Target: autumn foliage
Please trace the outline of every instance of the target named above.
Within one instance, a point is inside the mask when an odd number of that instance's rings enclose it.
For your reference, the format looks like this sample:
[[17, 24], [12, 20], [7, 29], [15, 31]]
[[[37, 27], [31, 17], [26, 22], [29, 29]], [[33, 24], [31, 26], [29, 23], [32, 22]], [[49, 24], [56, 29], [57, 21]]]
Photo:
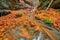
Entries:
[[[44, 33], [47, 35], [51, 38], [51, 40], [58, 40], [56, 38], [54, 35], [50, 30], [42, 26], [41, 23], [39, 23], [39, 21], [42, 21], [46, 23], [46, 20], [48, 20], [47, 24], [50, 26], [50, 27], [53, 26], [53, 28], [55, 28], [56, 30], [60, 30], [60, 12], [58, 12], [54, 9], [51, 8], [51, 9], [49, 9], [47, 12], [46, 10], [36, 10], [36, 11], [34, 11], [32, 15], [30, 15], [30, 11], [29, 10], [26, 10], [25, 9], [24, 10], [22, 9], [22, 10], [13, 10], [13, 11], [10, 11], [11, 13], [5, 16], [0, 17], [0, 37], [2, 40], [5, 40], [6, 39], [6, 40], [15, 40], [16, 39], [14, 35], [15, 35], [16, 32], [17, 36], [19, 36], [19, 37], [26, 37], [26, 38], [29, 38], [29, 40], [32, 40], [33, 37], [36, 36], [36, 34], [38, 34], [37, 32], [42, 32]], [[33, 20], [32, 17], [36, 20]], [[49, 25], [50, 23], [51, 25]], [[29, 16], [32, 16], [32, 17]], [[45, 20], [45, 19], [47, 19]], [[45, 20], [45, 21], [44, 20]], [[18, 32], [19, 31], [19, 32]]]

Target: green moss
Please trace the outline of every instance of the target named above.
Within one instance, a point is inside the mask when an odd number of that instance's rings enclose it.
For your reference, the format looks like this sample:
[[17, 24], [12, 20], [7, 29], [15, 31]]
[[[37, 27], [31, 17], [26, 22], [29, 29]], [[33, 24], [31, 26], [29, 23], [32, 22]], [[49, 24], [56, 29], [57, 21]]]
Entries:
[[43, 20], [44, 22], [45, 23], [51, 26], [52, 24], [52, 20], [48, 18], [47, 18]]

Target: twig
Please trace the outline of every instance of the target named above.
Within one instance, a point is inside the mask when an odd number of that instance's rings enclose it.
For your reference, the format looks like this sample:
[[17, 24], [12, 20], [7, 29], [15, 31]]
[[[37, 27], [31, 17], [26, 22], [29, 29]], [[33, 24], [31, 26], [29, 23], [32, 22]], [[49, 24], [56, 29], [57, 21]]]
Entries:
[[53, 0], [51, 0], [51, 1], [46, 9], [47, 10], [48, 10], [53, 2]]

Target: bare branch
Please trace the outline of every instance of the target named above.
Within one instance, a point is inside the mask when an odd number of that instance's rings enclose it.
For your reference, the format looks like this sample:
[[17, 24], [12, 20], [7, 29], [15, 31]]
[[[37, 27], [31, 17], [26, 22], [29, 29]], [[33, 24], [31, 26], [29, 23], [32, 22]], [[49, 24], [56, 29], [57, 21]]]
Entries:
[[49, 9], [54, 0], [51, 0], [51, 1], [46, 9], [47, 11]]

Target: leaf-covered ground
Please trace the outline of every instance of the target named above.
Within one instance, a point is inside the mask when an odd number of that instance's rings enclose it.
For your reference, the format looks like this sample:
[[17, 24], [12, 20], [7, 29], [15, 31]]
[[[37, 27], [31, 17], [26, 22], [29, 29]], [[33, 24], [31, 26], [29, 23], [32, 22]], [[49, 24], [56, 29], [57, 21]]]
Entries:
[[[25, 9], [23, 10], [22, 8], [21, 10], [14, 10], [14, 11], [12, 10], [12, 11], [10, 11], [10, 14], [3, 16], [0, 17], [0, 40], [21, 40], [21, 38], [25, 37], [24, 38], [28, 38], [26, 40], [33, 40], [34, 37], [38, 36], [39, 33], [41, 32], [44, 33], [45, 35], [48, 36], [49, 38], [45, 38], [45, 39], [43, 38], [44, 40], [49, 39], [49, 40], [60, 40], [60, 12], [58, 10], [55, 10], [55, 9], [50, 9], [47, 12], [46, 10], [41, 10], [39, 11], [39, 10], [34, 11], [33, 14], [31, 15], [30, 10], [29, 9]], [[6, 9], [5, 11], [7, 11]], [[38, 38], [37, 39], [38, 39]], [[25, 40], [25, 39], [24, 40]]]

